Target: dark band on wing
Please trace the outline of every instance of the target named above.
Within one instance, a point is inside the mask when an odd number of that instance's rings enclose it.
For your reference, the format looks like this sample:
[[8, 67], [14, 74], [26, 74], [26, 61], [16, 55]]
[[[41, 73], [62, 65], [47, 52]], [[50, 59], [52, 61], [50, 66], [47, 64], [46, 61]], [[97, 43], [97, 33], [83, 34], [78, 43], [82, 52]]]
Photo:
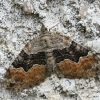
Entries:
[[27, 71], [35, 64], [43, 65], [47, 65], [46, 56], [45, 52], [40, 52], [36, 54], [31, 54], [29, 55], [24, 52], [24, 51], [23, 49], [17, 58], [16, 58], [12, 64], [15, 68], [20, 68], [21, 67], [26, 71]]
[[65, 48], [61, 50], [59, 49], [57, 49], [53, 50], [53, 54], [55, 58], [56, 62], [56, 63], [60, 63], [59, 62], [64, 60], [65, 59], [70, 59], [71, 61], [78, 62], [80, 57], [83, 57], [88, 55], [89, 49], [85, 48], [83, 48], [83, 47], [78, 45], [78, 44], [73, 41], [72, 40], [71, 46], [70, 44], [69, 48]]

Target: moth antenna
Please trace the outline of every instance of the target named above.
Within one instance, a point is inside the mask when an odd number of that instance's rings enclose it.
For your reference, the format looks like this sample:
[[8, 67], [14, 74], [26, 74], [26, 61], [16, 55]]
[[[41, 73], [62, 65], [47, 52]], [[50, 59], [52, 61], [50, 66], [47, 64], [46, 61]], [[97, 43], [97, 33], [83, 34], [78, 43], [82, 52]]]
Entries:
[[60, 22], [50, 28], [49, 31], [60, 23]]
[[[42, 22], [41, 25], [42, 23], [41, 32], [45, 33], [43, 32], [47, 31], [48, 31], [48, 30]], [[50, 28], [49, 31], [60, 23], [60, 22]]]

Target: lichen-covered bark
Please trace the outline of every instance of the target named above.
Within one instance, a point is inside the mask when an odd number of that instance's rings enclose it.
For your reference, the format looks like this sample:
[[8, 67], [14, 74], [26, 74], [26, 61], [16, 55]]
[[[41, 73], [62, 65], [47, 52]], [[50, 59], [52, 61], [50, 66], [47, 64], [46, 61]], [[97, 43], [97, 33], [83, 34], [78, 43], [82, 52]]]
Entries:
[[54, 32], [56, 35], [56, 32], [60, 33], [63, 35], [69, 36], [72, 40], [83, 46], [87, 46], [91, 48], [91, 49], [99, 54], [100, 52], [100, 28], [100, 14], [99, 0], [68, 0], [62, 0], [64, 1], [58, 0], [1, 0], [0, 3], [0, 78], [1, 82], [0, 87], [0, 99], [3, 100], [26, 100], [32, 100], [30, 99], [39, 100], [77, 100], [75, 99], [82, 100], [99, 100], [100, 96], [99, 87], [99, 80], [93, 79], [95, 78], [85, 79], [77, 79], [59, 78], [58, 79], [56, 75], [52, 75], [51, 77], [47, 78], [45, 82], [36, 87], [18, 92], [5, 90], [5, 89], [2, 82], [4, 79], [3, 77], [6, 71], [6, 70], [9, 66], [14, 60], [21, 51], [25, 44], [40, 34], [39, 31], [41, 27], [42, 23], [43, 24], [47, 27], [50, 32]]

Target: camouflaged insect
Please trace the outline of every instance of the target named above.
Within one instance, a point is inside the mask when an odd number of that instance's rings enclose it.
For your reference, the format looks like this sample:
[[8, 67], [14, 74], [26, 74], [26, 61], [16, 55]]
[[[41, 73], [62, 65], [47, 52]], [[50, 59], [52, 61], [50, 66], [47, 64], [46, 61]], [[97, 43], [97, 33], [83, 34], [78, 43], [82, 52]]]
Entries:
[[95, 65], [97, 62], [98, 64], [99, 59], [90, 49], [82, 47], [68, 37], [58, 34], [54, 34], [49, 32], [44, 26], [42, 26], [40, 35], [34, 39], [28, 42], [24, 48], [22, 50], [18, 56], [13, 62], [7, 71], [5, 75], [6, 80], [5, 83], [5, 87], [8, 89], [18, 89], [23, 88], [21, 89], [32, 87], [39, 84], [39, 83], [43, 81], [53, 73], [54, 73], [58, 76], [59, 76], [63, 75], [64, 77], [73, 78], [84, 78], [95, 77], [97, 73], [98, 69]]

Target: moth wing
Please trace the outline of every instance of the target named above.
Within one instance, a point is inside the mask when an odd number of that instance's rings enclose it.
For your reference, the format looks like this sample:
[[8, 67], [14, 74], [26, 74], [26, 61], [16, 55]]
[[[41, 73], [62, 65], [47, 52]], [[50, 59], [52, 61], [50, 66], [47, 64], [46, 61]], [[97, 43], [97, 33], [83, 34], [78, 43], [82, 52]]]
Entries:
[[55, 59], [56, 65], [57, 66], [55, 70], [55, 72], [57, 75], [61, 75], [71, 78], [80, 78], [84, 77], [82, 78], [92, 77], [96, 77], [97, 71], [98, 71], [97, 68], [98, 70], [97, 66], [94, 65], [97, 64], [99, 60], [99, 59], [96, 54], [95, 54], [88, 48], [83, 47], [75, 42], [70, 40], [71, 39], [64, 37], [66, 36], [62, 36], [60, 37], [65, 40], [62, 41], [65, 41], [64, 46], [64, 47], [56, 49], [53, 50], [53, 55]]
[[42, 81], [45, 80], [46, 77], [50, 75], [49, 71], [47, 69], [46, 55], [44, 51], [43, 52], [43, 47], [39, 38], [36, 38], [27, 43], [25, 47], [24, 47], [20, 53], [15, 59], [7, 71], [5, 75], [6, 80], [5, 83], [5, 87], [8, 89], [21, 89], [26, 88], [37, 85], [38, 84]]

